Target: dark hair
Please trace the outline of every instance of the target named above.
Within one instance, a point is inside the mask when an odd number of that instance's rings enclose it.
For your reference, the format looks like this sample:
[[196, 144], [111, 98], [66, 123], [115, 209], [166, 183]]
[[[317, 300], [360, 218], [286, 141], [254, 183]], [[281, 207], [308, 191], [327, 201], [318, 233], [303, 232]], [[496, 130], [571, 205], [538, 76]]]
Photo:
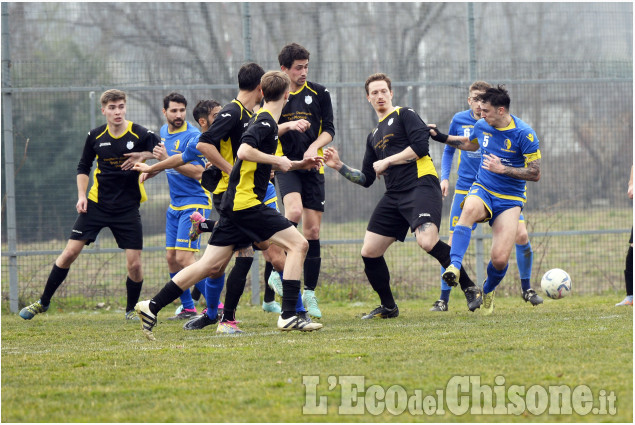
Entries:
[[390, 91], [392, 90], [391, 85], [391, 80], [386, 74], [382, 73], [376, 73], [371, 75], [367, 78], [367, 79], [365, 83], [365, 89], [368, 96], [369, 92], [369, 84], [375, 81], [386, 81], [388, 88]]
[[284, 66], [286, 68], [291, 68], [295, 60], [309, 60], [310, 52], [302, 46], [296, 43], [290, 43], [283, 47], [279, 54], [278, 58], [280, 66]]
[[264, 101], [266, 102], [279, 100], [289, 88], [291, 81], [287, 74], [281, 71], [270, 71], [263, 75], [261, 82], [261, 88], [263, 93]]
[[221, 104], [215, 100], [202, 100], [197, 103], [193, 110], [193, 116], [196, 122], [201, 118], [207, 118], [211, 111], [215, 108], [221, 106]]
[[487, 89], [484, 93], [477, 97], [478, 101], [491, 104], [495, 108], [499, 107], [503, 107], [508, 110], [510, 106], [511, 101], [509, 95], [507, 91], [504, 87], [504, 85], [499, 85], [496, 87], [492, 87]]
[[242, 90], [251, 91], [257, 88], [260, 83], [262, 77], [265, 73], [264, 69], [259, 65], [253, 62], [242, 65], [238, 73], [238, 81], [239, 89]]
[[167, 110], [171, 101], [177, 103], [183, 104], [183, 105], [187, 106], [187, 101], [185, 97], [181, 94], [174, 92], [173, 92], [163, 98], [163, 107]]

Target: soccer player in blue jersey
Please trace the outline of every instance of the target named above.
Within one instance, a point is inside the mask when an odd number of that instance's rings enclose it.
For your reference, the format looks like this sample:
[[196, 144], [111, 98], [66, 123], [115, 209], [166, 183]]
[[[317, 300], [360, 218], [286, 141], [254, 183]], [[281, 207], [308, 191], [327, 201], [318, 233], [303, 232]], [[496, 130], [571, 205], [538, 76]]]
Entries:
[[[170, 192], [170, 203], [166, 215], [166, 256], [170, 277], [174, 276], [180, 270], [195, 262], [195, 254], [200, 248], [200, 239], [192, 241], [189, 237], [190, 221], [189, 216], [196, 211], [208, 217], [211, 211], [211, 194], [200, 185], [200, 177], [204, 169], [205, 165], [201, 158], [195, 158], [193, 162], [188, 162], [174, 169], [167, 169], [166, 173]], [[171, 93], [163, 99], [163, 112], [167, 122], [160, 130], [160, 136], [164, 149], [155, 148], [155, 157], [160, 160], [165, 159], [169, 156], [179, 155], [186, 151], [189, 144], [196, 144], [201, 133], [195, 126], [185, 120], [187, 101], [184, 96], [178, 93]], [[181, 300], [184, 309], [178, 314], [167, 320], [188, 319], [198, 315], [189, 291], [182, 293]], [[200, 282], [200, 287], [206, 284]]]
[[274, 243], [282, 247], [287, 253], [283, 282], [284, 290], [282, 312], [276, 327], [283, 331], [312, 331], [322, 328], [322, 324], [306, 321], [296, 314], [295, 308], [300, 290], [300, 279], [304, 258], [308, 249], [307, 241], [288, 220], [279, 213], [263, 204], [272, 168], [285, 172], [295, 169], [313, 169], [322, 166], [322, 158], [316, 157], [296, 161], [274, 155], [278, 143], [277, 122], [283, 107], [289, 95], [289, 79], [283, 72], [271, 71], [262, 77], [261, 88], [265, 104], [252, 118], [241, 140], [236, 162], [230, 175], [227, 190], [221, 202], [220, 219], [215, 227], [204, 254], [200, 260], [184, 269], [175, 276], [151, 299], [137, 303], [135, 308], [142, 321], [142, 330], [147, 339], [154, 340], [153, 329], [157, 324], [157, 313], [203, 276], [222, 273], [236, 248], [257, 242], [265, 244]]
[[[322, 154], [322, 148], [331, 142], [335, 134], [332, 105], [329, 91], [324, 86], [307, 80], [309, 65], [309, 51], [297, 43], [290, 43], [282, 48], [278, 57], [280, 68], [291, 78], [291, 92], [280, 119], [280, 139], [277, 155], [284, 155], [293, 160], [300, 160]], [[320, 319], [322, 314], [318, 306], [315, 290], [318, 283], [321, 266], [320, 229], [325, 205], [325, 189], [324, 172], [323, 168], [318, 171], [308, 170], [300, 170], [284, 173], [275, 173], [285, 210], [285, 216], [296, 225], [301, 221], [303, 233], [309, 242], [309, 248], [304, 267], [304, 289], [302, 300], [310, 315]], [[288, 131], [286, 126], [291, 123], [304, 126], [302, 131]]]
[[[380, 299], [381, 305], [361, 318], [365, 319], [397, 317], [400, 313], [390, 288], [390, 273], [383, 254], [397, 240], [403, 242], [409, 230], [414, 233], [419, 246], [439, 262], [440, 266], [450, 266], [450, 247], [439, 239], [438, 233], [441, 220], [442, 200], [440, 185], [433, 162], [429, 154], [429, 134], [427, 125], [412, 108], [392, 105], [393, 94], [390, 77], [379, 72], [368, 77], [365, 84], [367, 99], [375, 111], [378, 119], [377, 125], [367, 137], [366, 148], [361, 170], [352, 169], [341, 161], [335, 148], [327, 148], [324, 152], [326, 165], [336, 170], [351, 182], [368, 187], [378, 178], [384, 177], [386, 191], [375, 208], [368, 224], [361, 252], [367, 278]], [[482, 300], [481, 291], [469, 278], [465, 271], [461, 269], [460, 283], [466, 297], [469, 309], [473, 311], [481, 306]]]
[[[481, 160], [481, 152], [479, 148], [477, 151], [463, 151], [459, 150], [457, 178], [450, 214], [450, 232], [448, 244], [451, 245], [454, 228], [459, 218], [463, 201], [476, 177]], [[522, 298], [533, 305], [541, 304], [543, 300], [531, 287], [530, 281], [533, 255], [523, 214], [521, 213], [516, 240], [516, 258], [522, 286]], [[455, 114], [450, 124], [449, 134], [453, 135], [470, 137], [474, 124], [481, 118], [480, 104], [475, 99], [492, 86], [488, 83], [483, 81], [476, 81], [470, 86], [468, 100], [469, 109]], [[442, 156], [441, 190], [444, 197], [448, 195], [449, 176], [455, 151], [454, 147], [446, 145]], [[430, 311], [447, 311], [449, 307], [449, 298], [451, 287], [441, 278], [441, 297], [434, 304]], [[442, 274], [446, 271], [442, 268]]]
[[[139, 178], [139, 173], [132, 169], [135, 163], [152, 158], [152, 150], [160, 141], [154, 133], [136, 123], [126, 120], [126, 93], [120, 90], [112, 89], [104, 92], [100, 99], [102, 113], [107, 123], [91, 130], [88, 134], [77, 169], [77, 180], [78, 200], [76, 206], [78, 216], [64, 250], [56, 259], [40, 299], [21, 310], [19, 314], [26, 321], [48, 310], [52, 296], [64, 281], [70, 268], [85, 246], [94, 242], [103, 227], [110, 227], [119, 248], [124, 249], [128, 274], [126, 282], [127, 296], [126, 319], [135, 319], [134, 308], [141, 291], [143, 280], [141, 253], [143, 246], [142, 224], [139, 211], [140, 203], [147, 199], [143, 184]], [[87, 195], [90, 172], [93, 162], [97, 162], [93, 177], [94, 182]]]
[[491, 252], [491, 260], [487, 267], [487, 276], [483, 288], [484, 298], [482, 312], [486, 316], [493, 314], [495, 289], [504, 277], [507, 270], [509, 257], [515, 241], [520, 215], [526, 199], [526, 181], [538, 181], [540, 177], [540, 167], [541, 157], [538, 138], [530, 126], [509, 112], [510, 98], [504, 87], [499, 85], [495, 88], [490, 88], [477, 98], [480, 104], [482, 119], [475, 124], [470, 137], [464, 136], [446, 135], [431, 127], [431, 135], [433, 139], [466, 151], [476, 151], [480, 146], [482, 153], [481, 165], [476, 180], [472, 185], [465, 199], [460, 217], [454, 230], [451, 251], [451, 263], [446, 269], [443, 278], [449, 286], [455, 286], [461, 274], [460, 268], [469, 244], [473, 225], [478, 222], [489, 222], [493, 233]]

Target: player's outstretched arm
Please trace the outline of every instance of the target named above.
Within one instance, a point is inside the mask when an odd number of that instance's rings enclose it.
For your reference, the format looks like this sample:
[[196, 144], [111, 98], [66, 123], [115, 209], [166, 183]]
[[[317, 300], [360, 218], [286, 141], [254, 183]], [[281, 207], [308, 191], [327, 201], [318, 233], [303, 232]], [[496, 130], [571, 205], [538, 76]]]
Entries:
[[137, 152], [125, 153], [124, 156], [127, 157], [126, 161], [122, 163], [121, 168], [123, 170], [131, 170], [135, 164], [139, 163], [148, 159], [154, 158], [152, 152], [146, 151], [142, 152]]
[[479, 146], [477, 143], [472, 143], [469, 138], [464, 136], [448, 135], [440, 132], [437, 128], [435, 124], [429, 124], [430, 137], [434, 140], [462, 150], [470, 151], [474, 151], [478, 150]]
[[365, 187], [366, 181], [366, 176], [359, 170], [351, 168], [345, 164], [340, 160], [339, 155], [336, 149], [331, 147], [324, 149], [324, 154], [325, 164], [331, 168], [335, 169], [337, 171], [348, 180], [352, 182], [360, 185]]
[[150, 166], [144, 163], [136, 163], [133, 168], [135, 170], [144, 173], [155, 174], [161, 171], [168, 169], [175, 168], [181, 166], [185, 164], [182, 158], [182, 154], [177, 154], [179, 155], [174, 155], [167, 158]]
[[540, 178], [540, 165], [541, 160], [539, 158], [527, 163], [526, 167], [517, 167], [507, 166], [502, 164], [500, 158], [492, 154], [483, 154], [482, 168], [495, 173], [505, 175], [516, 179], [528, 181], [538, 181]]

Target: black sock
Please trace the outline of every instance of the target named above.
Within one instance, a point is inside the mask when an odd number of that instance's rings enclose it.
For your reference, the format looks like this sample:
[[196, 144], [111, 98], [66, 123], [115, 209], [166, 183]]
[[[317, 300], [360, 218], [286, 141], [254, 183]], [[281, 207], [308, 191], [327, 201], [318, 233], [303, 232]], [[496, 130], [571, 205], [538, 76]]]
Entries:
[[127, 301], [126, 312], [132, 311], [139, 300], [143, 282], [143, 279], [139, 282], [135, 282], [128, 277], [126, 281], [127, 297]]
[[[446, 243], [440, 240], [439, 240], [432, 249], [428, 252], [431, 256], [435, 258], [443, 268], [447, 268], [451, 264], [450, 253], [451, 247]], [[475, 286], [474, 282], [471, 279], [466, 271], [463, 266], [461, 266], [460, 273], [459, 282], [461, 289], [465, 291], [469, 287]]]
[[304, 286], [305, 290], [315, 290], [318, 283], [321, 263], [321, 258], [320, 241], [319, 240], [308, 240], [309, 247], [307, 253], [304, 264]]
[[362, 257], [365, 266], [364, 271], [373, 289], [376, 291], [380, 298], [382, 305], [388, 309], [392, 309], [396, 306], [390, 286], [390, 272], [383, 256], [375, 258]]
[[272, 263], [268, 262], [265, 263], [264, 277], [265, 281], [264, 302], [271, 302], [275, 300], [275, 292], [269, 287], [268, 282], [270, 276], [272, 271], [273, 271], [273, 267]]
[[197, 287], [195, 285], [191, 290], [191, 296], [194, 301], [199, 301], [200, 299], [201, 293]]
[[283, 278], [282, 283], [283, 287], [282, 306], [281, 318], [286, 319], [296, 315], [296, 304], [297, 304], [301, 286], [300, 280], [288, 280]]
[[150, 304], [149, 308], [152, 313], [156, 315], [163, 308], [178, 298], [184, 291], [171, 280], [150, 300]]
[[626, 257], [625, 278], [627, 297], [628, 295], [633, 296], [633, 248], [634, 247], [630, 246]]
[[225, 308], [223, 308], [223, 313], [221, 318], [221, 322], [225, 322], [230, 321], [234, 322], [235, 320], [235, 310], [228, 310]]
[[234, 265], [226, 280], [226, 290], [224, 308], [230, 310], [236, 310], [240, 299], [244, 291], [247, 275], [251, 267], [253, 261], [253, 257], [237, 257]]
[[65, 279], [69, 271], [69, 268], [65, 269], [61, 268], [54, 264], [49, 276], [42, 295], [40, 301], [43, 306], [48, 306], [52, 297], [55, 292]]

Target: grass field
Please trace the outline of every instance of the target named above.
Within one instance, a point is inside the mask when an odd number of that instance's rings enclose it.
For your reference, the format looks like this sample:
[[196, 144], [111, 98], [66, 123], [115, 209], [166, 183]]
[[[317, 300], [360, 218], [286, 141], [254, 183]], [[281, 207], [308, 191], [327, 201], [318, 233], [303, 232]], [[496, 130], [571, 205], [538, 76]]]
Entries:
[[[182, 331], [182, 323], [164, 321], [173, 311], [171, 306], [160, 313], [155, 342], [146, 341], [136, 323], [122, 321], [123, 311], [56, 311], [38, 316], [28, 322], [6, 312], [6, 303], [2, 316], [2, 422], [430, 422], [633, 422], [633, 308], [616, 308], [614, 295], [576, 296], [531, 307], [517, 297], [497, 298], [494, 316], [486, 317], [468, 312], [461, 294], [453, 291], [449, 313], [430, 313], [428, 301], [399, 301], [401, 317], [389, 320], [360, 321], [359, 316], [375, 306], [370, 303], [322, 302], [325, 328], [318, 332], [284, 334], [275, 330], [276, 316], [263, 313], [258, 307], [240, 306], [238, 316], [245, 334], [234, 336], [215, 335], [214, 330]], [[394, 385], [401, 386], [410, 397], [419, 389], [424, 397], [445, 389], [454, 376], [480, 377], [480, 384], [499, 388], [567, 385], [571, 389], [584, 384], [592, 390], [596, 408], [602, 395], [615, 394], [615, 415], [534, 414], [527, 410], [517, 415], [479, 415], [477, 411], [458, 416], [450, 412], [451, 391], [445, 391], [444, 413], [428, 417], [408, 408], [397, 417], [389, 412], [390, 398], [383, 409], [381, 394], [370, 391], [380, 387], [395, 395]], [[341, 384], [347, 376], [363, 376], [365, 381], [359, 393], [365, 413], [358, 415], [339, 414], [339, 405], [351, 400]], [[303, 415], [303, 406], [313, 406], [326, 396], [327, 415]], [[315, 399], [305, 385], [302, 376], [316, 376], [320, 379]]]

